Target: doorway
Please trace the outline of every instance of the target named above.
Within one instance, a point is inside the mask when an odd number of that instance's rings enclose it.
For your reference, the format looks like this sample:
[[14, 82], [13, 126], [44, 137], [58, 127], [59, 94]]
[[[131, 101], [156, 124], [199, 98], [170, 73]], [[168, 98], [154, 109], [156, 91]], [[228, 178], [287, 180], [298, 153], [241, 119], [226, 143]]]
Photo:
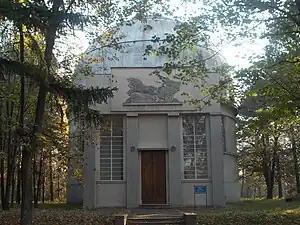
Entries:
[[151, 150], [147, 151], [141, 151], [141, 166], [142, 198], [142, 204], [166, 204], [166, 152], [162, 150]]

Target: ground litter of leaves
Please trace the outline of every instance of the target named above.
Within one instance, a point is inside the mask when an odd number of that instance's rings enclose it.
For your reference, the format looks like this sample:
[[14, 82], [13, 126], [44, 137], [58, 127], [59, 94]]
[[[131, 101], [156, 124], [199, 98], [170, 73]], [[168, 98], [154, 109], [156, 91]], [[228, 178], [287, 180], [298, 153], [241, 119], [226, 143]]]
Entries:
[[[198, 214], [198, 224], [201, 225], [300, 225], [300, 214], [291, 213], [269, 214], [262, 212], [255, 211], [251, 212], [241, 212], [239, 211], [235, 212], [229, 211], [231, 212], [224, 212], [202, 213]], [[113, 216], [103, 216], [99, 211], [93, 211], [56, 209], [47, 209], [34, 212], [33, 219], [33, 225], [113, 225]], [[0, 225], [19, 225], [19, 211], [14, 210], [7, 212], [0, 212]]]
[[[46, 209], [44, 210], [37, 211], [33, 213], [33, 225], [109, 225], [113, 224], [113, 217], [105, 216], [101, 215], [101, 213], [94, 211], [75, 210], [75, 209], [70, 210], [60, 209]], [[20, 214], [19, 210], [14, 210], [6, 212], [0, 212], [0, 225], [19, 225], [20, 218]]]
[[[202, 208], [197, 209], [199, 225], [300, 225], [300, 202], [287, 203], [283, 200], [260, 200], [258, 201], [242, 201], [241, 203], [229, 205], [223, 208], [216, 209]], [[88, 211], [81, 208], [75, 207], [65, 204], [40, 204], [38, 210], [35, 210], [33, 214], [33, 225], [113, 225], [113, 214], [124, 213], [130, 213], [130, 210], [122, 209], [101, 209]], [[14, 208], [7, 212], [0, 211], [0, 225], [18, 225], [20, 218], [20, 208]], [[182, 209], [183, 212], [186, 209]]]

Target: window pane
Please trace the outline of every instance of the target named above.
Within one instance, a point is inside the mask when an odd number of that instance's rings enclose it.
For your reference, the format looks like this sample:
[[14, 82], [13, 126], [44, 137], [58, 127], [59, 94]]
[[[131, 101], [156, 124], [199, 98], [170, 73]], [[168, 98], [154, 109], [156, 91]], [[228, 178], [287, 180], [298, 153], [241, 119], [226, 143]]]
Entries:
[[100, 144], [103, 145], [110, 146], [111, 144], [111, 137], [107, 136], [109, 137], [105, 136], [100, 136]]
[[112, 135], [115, 136], [122, 136], [123, 134], [123, 116], [122, 116], [116, 115], [118, 116], [112, 116]]
[[103, 118], [102, 124], [100, 126], [100, 130], [101, 136], [110, 136], [111, 134], [111, 121], [110, 116], [104, 115]]
[[184, 157], [194, 157], [194, 151], [195, 153], [194, 144], [194, 137], [192, 136], [184, 136], [183, 139], [183, 147]]
[[183, 119], [183, 135], [193, 135], [194, 131], [192, 130], [194, 129], [193, 126], [193, 118], [190, 116], [184, 116]]
[[205, 136], [196, 136], [195, 139], [196, 149], [202, 149], [206, 150], [207, 149], [207, 145], [206, 138]]
[[105, 168], [109, 168], [110, 170], [111, 166], [111, 159], [109, 158], [102, 159], [104, 158], [100, 159], [100, 171]]
[[225, 128], [225, 118], [223, 115], [222, 117], [221, 127], [222, 131], [222, 137], [223, 151], [226, 152], [226, 143]]
[[104, 171], [100, 171], [100, 180], [111, 180], [111, 175], [110, 171], [108, 172]]
[[193, 115], [183, 116], [183, 145], [184, 167], [184, 179], [196, 179], [207, 178], [208, 176], [207, 153], [207, 149], [205, 125], [205, 116], [197, 114], [199, 115]]
[[121, 174], [113, 174], [112, 176], [112, 180], [119, 181], [123, 180], [123, 175]]
[[123, 158], [124, 154], [123, 139], [123, 115], [114, 115], [112, 116], [106, 116], [103, 123], [101, 124], [101, 128], [100, 133], [101, 131], [100, 148], [100, 180], [123, 180]]
[[193, 157], [189, 158], [184, 158], [184, 168], [188, 170], [193, 169], [195, 169], [195, 158]]
[[112, 137], [112, 145], [119, 146], [123, 146], [123, 137]]
[[205, 134], [205, 116], [202, 116], [198, 115], [196, 116], [195, 117], [195, 134], [198, 135]]
[[111, 156], [111, 138], [109, 137], [101, 137], [100, 142], [100, 158], [110, 158]]
[[121, 158], [117, 158], [119, 159], [112, 159], [112, 161], [113, 169], [115, 167], [119, 168], [119, 167], [123, 168], [123, 159]]
[[195, 179], [195, 172], [193, 171], [184, 171], [184, 178], [187, 179]]

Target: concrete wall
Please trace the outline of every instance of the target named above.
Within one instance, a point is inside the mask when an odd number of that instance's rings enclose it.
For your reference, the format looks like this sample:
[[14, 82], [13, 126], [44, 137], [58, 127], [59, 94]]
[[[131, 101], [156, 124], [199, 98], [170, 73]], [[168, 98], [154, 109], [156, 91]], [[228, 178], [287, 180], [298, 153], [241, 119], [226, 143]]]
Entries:
[[[212, 201], [212, 184], [210, 180], [204, 180], [202, 181], [193, 181], [195, 182], [187, 181], [182, 181], [182, 192], [183, 206], [193, 206], [194, 204], [194, 198], [195, 196], [195, 201], [197, 206], [205, 206], [206, 204], [206, 196], [207, 198], [207, 205], [209, 206], [213, 204]], [[194, 197], [194, 185], [207, 185], [207, 195], [203, 194], [196, 194]]]
[[139, 138], [138, 146], [136, 147], [143, 149], [167, 149], [168, 145], [168, 138], [167, 133], [168, 135], [167, 127], [168, 129], [167, 119], [167, 115], [139, 115], [138, 118], [138, 125], [139, 133], [138, 140]]
[[226, 202], [238, 202], [240, 199], [240, 185], [238, 175], [237, 159], [236, 136], [236, 123], [234, 119], [230, 117], [225, 117], [224, 120], [226, 144], [226, 151], [224, 154], [224, 180], [225, 190]]
[[109, 183], [101, 182], [97, 182], [96, 191], [97, 204], [96, 207], [126, 207], [126, 185], [125, 181], [123, 182], [113, 182]]
[[[237, 164], [235, 140], [235, 120], [229, 117], [225, 117], [226, 143], [226, 151], [224, 154], [221, 139], [221, 114], [213, 114], [207, 117], [206, 126], [207, 131], [209, 178], [205, 179], [190, 181], [183, 180], [183, 175], [182, 120], [179, 113], [175, 113], [154, 114], [152, 115], [140, 113], [127, 113], [124, 117], [124, 174], [124, 182], [103, 182], [99, 181], [99, 169], [100, 167], [98, 138], [93, 136], [94, 144], [87, 144], [86, 151], [89, 163], [85, 170], [86, 182], [85, 184], [84, 205], [88, 207], [138, 207], [141, 203], [140, 151], [154, 149], [163, 149], [167, 151], [167, 203], [173, 207], [180, 206], [190, 206], [194, 204], [193, 184], [208, 185], [207, 205], [224, 205], [225, 202], [234, 202], [239, 201], [240, 193], [237, 170]], [[81, 194], [79, 186], [73, 185], [71, 190], [68, 194], [70, 199], [80, 198]], [[205, 195], [196, 195], [196, 205], [205, 205]], [[175, 145], [176, 151], [169, 151]], [[92, 134], [97, 137], [97, 132]], [[130, 149], [134, 147], [134, 152]]]
[[237, 172], [237, 157], [230, 155], [226, 155], [225, 153], [224, 158], [224, 178], [225, 190], [226, 202], [236, 202], [240, 200], [240, 185]]
[[[105, 75], [97, 75], [89, 77], [83, 78], [86, 80], [82, 81], [87, 87], [93, 86], [94, 87], [98, 86], [101, 87], [116, 87], [119, 89], [114, 92], [114, 98], [109, 100], [108, 104], [95, 104], [93, 107], [94, 109], [99, 110], [104, 113], [125, 111], [149, 111], [153, 112], [166, 111], [193, 111], [198, 109], [199, 107], [187, 103], [181, 104], [175, 104], [169, 103], [157, 105], [158, 104], [149, 104], [146, 106], [128, 106], [122, 105], [128, 97], [127, 91], [129, 90], [127, 78], [138, 78], [146, 85], [160, 86], [161, 82], [156, 75], [148, 75], [152, 72], [156, 70], [156, 68], [112, 68], [111, 74]], [[180, 91], [174, 95], [177, 99], [183, 102], [189, 100], [189, 97], [181, 94], [186, 93], [190, 94], [192, 98], [199, 99], [204, 98], [200, 90], [197, 86], [196, 88], [194, 83], [186, 84], [180, 86]], [[210, 106], [206, 106], [200, 111], [205, 112], [220, 112], [220, 105], [215, 103]], [[219, 76], [215, 73], [211, 73], [207, 81], [208, 84], [218, 84], [219, 80]]]
[[[173, 206], [178, 206], [182, 205], [181, 198], [181, 166], [180, 162], [181, 158], [180, 131], [180, 127], [181, 121], [178, 114], [152, 115], [127, 114], [126, 122], [127, 138], [126, 160], [127, 188], [127, 207], [138, 207], [141, 203], [141, 175], [140, 170], [141, 166], [140, 151], [147, 150], [166, 150], [166, 169], [167, 203]], [[173, 152], [169, 150], [173, 145], [177, 149]], [[134, 152], [130, 149], [134, 147]]]

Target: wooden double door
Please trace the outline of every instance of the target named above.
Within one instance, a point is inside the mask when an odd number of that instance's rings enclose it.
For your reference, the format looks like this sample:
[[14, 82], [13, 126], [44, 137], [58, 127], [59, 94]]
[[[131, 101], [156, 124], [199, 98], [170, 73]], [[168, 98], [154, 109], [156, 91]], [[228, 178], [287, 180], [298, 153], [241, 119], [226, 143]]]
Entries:
[[142, 204], [166, 204], [166, 151], [160, 150], [151, 150], [147, 151], [141, 151], [141, 165], [142, 197]]

